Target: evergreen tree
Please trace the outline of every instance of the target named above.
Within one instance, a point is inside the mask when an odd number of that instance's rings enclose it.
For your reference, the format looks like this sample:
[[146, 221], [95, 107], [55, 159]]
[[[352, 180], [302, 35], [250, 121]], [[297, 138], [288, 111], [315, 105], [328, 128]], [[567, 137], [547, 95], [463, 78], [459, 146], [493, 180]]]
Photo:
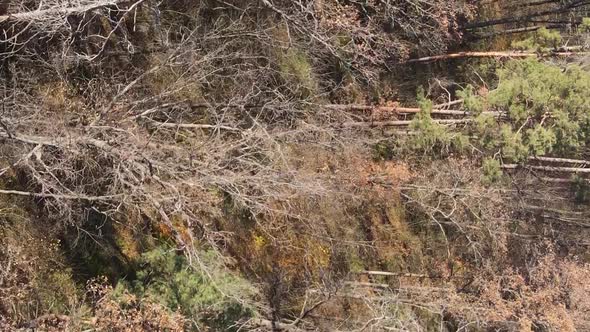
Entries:
[[193, 329], [200, 329], [205, 326], [211, 329], [222, 331], [231, 330], [233, 325], [242, 319], [246, 319], [253, 314], [251, 309], [231, 296], [246, 298], [252, 295], [252, 290], [246, 281], [224, 271], [215, 262], [215, 256], [213, 252], [202, 252], [200, 259], [209, 271], [199, 271], [189, 266], [187, 259], [173, 250], [163, 247], [159, 247], [142, 255], [140, 261], [140, 267], [137, 272], [137, 279], [130, 282], [121, 281], [117, 288], [119, 292], [127, 290], [141, 298], [146, 297], [155, 302], [162, 304], [173, 311], [179, 311], [186, 317], [194, 322]]

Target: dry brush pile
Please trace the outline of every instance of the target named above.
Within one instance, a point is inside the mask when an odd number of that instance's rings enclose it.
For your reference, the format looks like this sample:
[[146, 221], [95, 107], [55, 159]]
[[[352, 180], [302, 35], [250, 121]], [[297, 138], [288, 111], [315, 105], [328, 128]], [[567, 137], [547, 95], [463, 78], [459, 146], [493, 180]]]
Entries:
[[[298, 160], [303, 150], [311, 149], [324, 156], [350, 150], [362, 152], [365, 140], [339, 124], [350, 121], [349, 114], [317, 106], [327, 102], [331, 92], [351, 83], [368, 86], [377, 84], [378, 68], [408, 56], [416, 32], [430, 36], [431, 47], [443, 48], [457, 30], [456, 16], [469, 11], [441, 1], [433, 4], [409, 1], [400, 8], [380, 2], [356, 3], [297, 1], [137, 1], [6, 1], [0, 9], [2, 69], [2, 110], [0, 116], [2, 196], [19, 198], [31, 205], [30, 219], [43, 219], [54, 231], [52, 239], [73, 229], [77, 240], [67, 244], [101, 242], [107, 225], [129, 239], [147, 224], [185, 254], [193, 269], [209, 271], [200, 258], [203, 248], [221, 252], [234, 250], [241, 234], [226, 220], [253, 220], [260, 235], [257, 246], [272, 255], [263, 245], [280, 232], [280, 221], [293, 223], [303, 219], [299, 209], [312, 209], [315, 200], [337, 192], [353, 198], [355, 184], [350, 174], [311, 170], [310, 162]], [[75, 325], [72, 321], [61, 316], [31, 317], [26, 310], [14, 310], [7, 302], [2, 304], [3, 315], [11, 315], [17, 324]], [[239, 323], [262, 327], [279, 323], [290, 309], [280, 309], [271, 295], [257, 306], [266, 319]], [[130, 316], [143, 311], [160, 312], [160, 307], [131, 298]], [[18, 281], [2, 280], [0, 287], [8, 292], [16, 285], [30, 285], [24, 270], [16, 273]], [[284, 242], [274, 239], [272, 245], [284, 247], [286, 262], [297, 253], [288, 248], [295, 237]], [[107, 299], [102, 299], [92, 312], [121, 310]], [[129, 241], [122, 244], [127, 257], [137, 256], [138, 246]], [[309, 280], [320, 280], [313, 264], [326, 265], [325, 261], [311, 260]], [[118, 320], [110, 327], [122, 330], [130, 328]], [[308, 314], [288, 323], [295, 328]], [[265, 267], [251, 273], [273, 274]], [[277, 292], [271, 279], [267, 293]], [[422, 13], [419, 17], [407, 14], [409, 9]], [[69, 313], [84, 311], [70, 306]], [[388, 22], [392, 31], [381, 29]], [[294, 262], [280, 266], [296, 267]], [[410, 27], [419, 22], [420, 29]]]
[[[221, 275], [219, 283], [202, 294], [206, 307], [167, 309], [143, 295], [158, 291], [130, 280], [124, 291], [91, 282], [81, 296], [71, 296], [70, 316], [17, 315], [7, 302], [0, 299], [0, 315], [15, 314], [6, 324], [105, 328], [114, 330], [173, 329], [218, 324], [217, 305], [210, 294], [248, 306], [254, 313], [231, 322], [228, 328], [262, 330], [361, 329], [391, 327], [414, 330], [446, 324], [449, 329], [473, 325], [485, 327], [580, 324], [586, 305], [577, 290], [586, 270], [571, 259], [554, 263], [567, 265], [567, 282], [546, 269], [554, 260], [552, 243], [543, 250], [518, 244], [522, 240], [533, 242], [541, 231], [531, 226], [532, 214], [515, 215], [514, 191], [480, 183], [479, 166], [468, 162], [426, 163], [417, 149], [379, 152], [384, 135], [373, 127], [409, 125], [414, 138], [431, 124], [427, 119], [432, 113], [440, 124], [468, 126], [467, 107], [451, 100], [425, 115], [424, 109], [387, 105], [376, 110], [378, 121], [361, 106], [341, 106], [350, 99], [375, 100], [383, 71], [411, 57], [443, 53], [462, 38], [460, 24], [473, 15], [473, 8], [460, 1], [224, 1], [220, 0], [56, 1], [7, 1], [0, 9], [2, 60], [0, 127], [0, 195], [12, 198], [9, 203], [26, 206], [29, 221], [43, 221], [52, 228], [51, 241], [76, 234], [68, 250], [95, 242], [108, 248], [108, 232], [116, 233], [119, 250], [110, 256], [141, 263], [133, 279], [151, 280], [144, 267], [174, 260], [159, 272], [183, 286], [189, 270], [199, 271], [197, 284]], [[7, 299], [16, 286], [35, 293], [35, 280], [27, 280], [27, 259], [20, 260], [12, 275], [0, 275], [0, 294]], [[260, 289], [252, 295], [224, 293], [222, 278], [239, 284], [219, 271], [240, 270]], [[509, 270], [522, 262], [508, 262], [515, 250], [530, 250], [531, 257], [545, 260], [527, 270]], [[154, 244], [141, 237], [148, 231], [186, 257], [158, 251], [141, 252]], [[550, 318], [543, 310], [559, 308], [566, 296], [580, 309]], [[453, 147], [436, 147], [427, 138], [413, 145], [448, 156]], [[17, 241], [2, 241], [2, 248], [26, 253]], [[3, 223], [2, 232], [14, 232], [15, 218]], [[199, 322], [191, 322], [190, 313], [198, 309]], [[61, 264], [66, 259], [56, 254], [50, 259]], [[461, 135], [450, 133], [449, 143]], [[11, 261], [0, 253], [0, 262]], [[414, 153], [407, 158], [398, 151]]]

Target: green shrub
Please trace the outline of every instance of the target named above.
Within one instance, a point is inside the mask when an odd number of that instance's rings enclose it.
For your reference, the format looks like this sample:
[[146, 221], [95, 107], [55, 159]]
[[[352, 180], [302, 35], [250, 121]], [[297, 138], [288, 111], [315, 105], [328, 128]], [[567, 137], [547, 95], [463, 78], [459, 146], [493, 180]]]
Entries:
[[533, 36], [523, 40], [513, 42], [511, 46], [514, 49], [523, 51], [527, 50], [531, 50], [542, 51], [548, 48], [552, 48], [554, 49], [558, 47], [562, 41], [562, 38], [559, 31], [550, 30], [544, 27], [542, 27], [535, 32]]
[[154, 302], [164, 305], [173, 311], [180, 311], [185, 317], [195, 322], [191, 329], [200, 329], [206, 326], [210, 329], [222, 331], [231, 330], [231, 326], [238, 321], [250, 317], [253, 313], [252, 309], [236, 299], [250, 297], [253, 293], [252, 288], [243, 280], [223, 270], [215, 260], [214, 252], [202, 252], [199, 259], [203, 266], [202, 270], [191, 267], [185, 257], [170, 249], [159, 247], [142, 255], [139, 262], [140, 267], [137, 273], [137, 279], [131, 282], [120, 281], [117, 288], [121, 294], [126, 289], [139, 297], [145, 297]]
[[[533, 59], [509, 61], [503, 68], [497, 70], [498, 86], [486, 95], [479, 96], [474, 93], [473, 87], [468, 86], [456, 94], [464, 100], [464, 108], [475, 116], [470, 124], [470, 137], [477, 137], [474, 142], [480, 145], [476, 147], [485, 154], [494, 154], [500, 151], [503, 157], [514, 162], [520, 162], [531, 156], [541, 156], [549, 153], [570, 154], [579, 153], [590, 141], [590, 74], [575, 64], [565, 68]], [[418, 133], [407, 141], [408, 146], [411, 150], [424, 152], [426, 154], [455, 151], [460, 152], [465, 145], [471, 143], [466, 136], [452, 132], [431, 118], [432, 103], [421, 94], [417, 97], [422, 111], [415, 116], [410, 127]], [[540, 35], [547, 40], [551, 40], [553, 32], [541, 31]], [[492, 113], [486, 110], [497, 111], [499, 115]]]
[[304, 98], [313, 96], [318, 89], [317, 82], [313, 74], [313, 69], [307, 54], [301, 50], [294, 48], [289, 48], [286, 50], [277, 52], [277, 60], [279, 68], [279, 72], [282, 79], [294, 92]]
[[479, 115], [484, 109], [484, 105], [482, 99], [474, 93], [474, 89], [472, 85], [469, 85], [464, 89], [457, 91], [457, 96], [463, 100], [463, 107], [470, 113], [475, 115]]
[[407, 143], [410, 150], [417, 152], [422, 152], [426, 154], [432, 153], [436, 155], [440, 155], [454, 151], [461, 152], [469, 142], [468, 138], [461, 133], [449, 131], [445, 126], [438, 123], [431, 118], [432, 102], [424, 97], [423, 92], [419, 90], [418, 97], [418, 102], [421, 111], [415, 116], [410, 125], [410, 129], [417, 131], [417, 134], [412, 137]]
[[580, 27], [580, 30], [584, 32], [590, 32], [590, 17], [584, 17], [582, 20]]
[[535, 42], [534, 38], [530, 37], [523, 40], [517, 41], [513, 41], [511, 44], [511, 48], [515, 50], [522, 51], [526, 51], [535, 50], [538, 46]]
[[538, 124], [533, 128], [526, 130], [527, 144], [529, 148], [529, 154], [536, 156], [541, 156], [552, 151], [553, 146], [556, 144], [556, 136], [552, 129], [548, 129]]
[[551, 30], [544, 27], [541, 27], [537, 32], [536, 37], [540, 46], [545, 47], [557, 48], [561, 42], [562, 38], [560, 32], [555, 30]]
[[64, 268], [64, 269], [50, 272], [41, 279], [35, 281], [36, 296], [43, 307], [48, 308], [48, 311], [54, 313], [69, 313], [70, 310], [78, 304], [79, 296], [79, 290], [73, 279], [71, 268]]
[[490, 184], [498, 181], [502, 176], [502, 172], [500, 164], [498, 160], [490, 158], [483, 159], [482, 168], [482, 182], [485, 184]]
[[373, 155], [373, 160], [377, 161], [392, 160], [395, 156], [397, 147], [394, 141], [388, 140], [383, 140], [373, 145], [372, 149]]
[[50, 228], [48, 232], [46, 224], [32, 221], [27, 211], [17, 206], [25, 206], [26, 202], [19, 200], [13, 202], [9, 199], [5, 201], [6, 196], [0, 196], [0, 265], [2, 270], [0, 274], [0, 321], [4, 318], [9, 322], [19, 324], [47, 314], [71, 314], [79, 305], [81, 294], [72, 276], [72, 270], [67, 267], [67, 263], [56, 235]]
[[572, 176], [571, 190], [574, 196], [574, 202], [577, 204], [587, 204], [590, 200], [590, 185], [587, 180], [577, 175]]
[[521, 161], [525, 160], [528, 154], [528, 149], [523, 141], [522, 134], [518, 132], [514, 132], [509, 125], [503, 125], [500, 132], [500, 136], [502, 151], [503, 156], [509, 159], [516, 161]]
[[495, 149], [499, 146], [498, 133], [500, 126], [494, 116], [489, 114], [481, 114], [474, 119], [473, 127], [478, 137], [478, 142], [480, 146], [484, 149], [489, 150]]
[[590, 107], [590, 75], [578, 66], [571, 66], [564, 69], [557, 66], [530, 59], [508, 62], [504, 68], [498, 71], [499, 82], [498, 87], [489, 93], [487, 102], [491, 108], [507, 113], [497, 142], [494, 142], [493, 134], [486, 128], [490, 123], [478, 127], [479, 134], [486, 136], [488, 146], [501, 146], [505, 157], [520, 161], [530, 155], [541, 155], [551, 152], [569, 153], [576, 152], [587, 142], [590, 135], [590, 115], [587, 111]]

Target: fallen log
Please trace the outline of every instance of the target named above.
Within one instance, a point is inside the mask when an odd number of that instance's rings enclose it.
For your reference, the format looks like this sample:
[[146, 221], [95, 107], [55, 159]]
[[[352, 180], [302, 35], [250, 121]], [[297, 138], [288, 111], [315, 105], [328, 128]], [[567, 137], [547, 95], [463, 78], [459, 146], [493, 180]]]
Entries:
[[406, 63], [421, 63], [438, 61], [451, 59], [464, 58], [518, 58], [541, 57], [565, 57], [579, 55], [588, 55], [590, 53], [586, 52], [562, 51], [558, 51], [546, 53], [527, 52], [505, 51], [492, 51], [490, 52], [462, 52], [424, 57], [407, 60]]
[[[343, 104], [328, 104], [323, 106], [329, 109], [343, 111], [367, 111], [388, 112], [402, 114], [414, 114], [422, 112], [420, 108], [392, 106], [381, 106], [365, 105], [351, 104], [347, 105]], [[428, 113], [439, 115], [451, 115], [464, 116], [469, 115], [469, 111], [454, 110], [442, 109], [441, 106], [452, 105], [460, 102], [458, 101], [437, 105]], [[481, 114], [500, 115], [504, 113], [498, 112], [486, 111]]]
[[[412, 122], [412, 120], [395, 120], [391, 121], [376, 121], [370, 122], [372, 121], [356, 122], [348, 122], [342, 123], [342, 127], [346, 128], [357, 127], [382, 127], [409, 126]], [[472, 121], [472, 119], [446, 119], [442, 120], [432, 120], [438, 124], [447, 125], [464, 124], [468, 123]]]
[[236, 131], [240, 131], [240, 129], [233, 127], [223, 125], [211, 124], [204, 124], [182, 123], [176, 123], [162, 122], [151, 120], [151, 123], [158, 127], [166, 128], [179, 129], [208, 129], [219, 130]]
[[[575, 182], [575, 180], [570, 178], [554, 178], [542, 177], [539, 179], [543, 182], [551, 183], [566, 184], [570, 184]], [[590, 180], [586, 179], [584, 179], [582, 180], [590, 184]]]
[[586, 165], [590, 164], [590, 161], [583, 160], [577, 159], [560, 158], [552, 157], [529, 157], [529, 160], [535, 161], [539, 161], [553, 163], [560, 163], [579, 164]]
[[510, 29], [498, 31], [491, 32], [487, 33], [477, 34], [475, 37], [479, 39], [487, 38], [497, 36], [511, 34], [521, 33], [534, 31], [538, 30], [543, 26], [529, 26], [531, 27], [526, 27]]
[[123, 1], [109, 0], [100, 0], [89, 4], [78, 6], [55, 6], [48, 9], [17, 13], [0, 16], [0, 23], [10, 20], [19, 21], [32, 21], [42, 19], [46, 17], [59, 17], [72, 15], [78, 13], [82, 13], [108, 6], [113, 6], [122, 4], [124, 2], [130, 2], [127, 0]]
[[360, 274], [372, 275], [385, 276], [405, 277], [422, 278], [429, 278], [429, 276], [425, 274], [406, 273], [402, 272], [397, 272], [377, 271], [372, 271], [366, 270], [359, 273]]
[[[334, 110], [349, 111], [375, 111], [390, 112], [404, 114], [413, 114], [421, 112], [421, 108], [414, 108], [391, 106], [383, 106], [361, 105], [357, 105], [353, 104], [349, 105], [329, 104], [324, 107]], [[454, 110], [438, 109], [434, 109], [429, 113], [433, 114], [450, 115], [459, 115], [463, 116], [469, 113], [465, 111]]]
[[590, 168], [572, 167], [567, 167], [545, 166], [538, 166], [511, 164], [505, 164], [500, 167], [503, 169], [514, 169], [521, 168], [530, 170], [534, 170], [551, 172], [574, 173], [590, 173]]
[[557, 8], [548, 9], [530, 13], [521, 16], [515, 15], [494, 19], [486, 21], [475, 22], [469, 23], [464, 26], [464, 29], [469, 30], [499, 25], [519, 22], [520, 23], [530, 22], [537, 18], [560, 13], [566, 13], [575, 9], [585, 6], [590, 5], [590, 1], [581, 0], [570, 3], [566, 5], [560, 6]]

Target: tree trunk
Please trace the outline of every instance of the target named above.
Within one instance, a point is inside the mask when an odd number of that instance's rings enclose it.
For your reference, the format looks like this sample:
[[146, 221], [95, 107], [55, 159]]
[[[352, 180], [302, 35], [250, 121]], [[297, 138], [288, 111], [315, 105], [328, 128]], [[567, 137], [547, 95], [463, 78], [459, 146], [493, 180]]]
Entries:
[[546, 166], [537, 166], [525, 165], [523, 166], [515, 164], [505, 164], [501, 166], [504, 169], [513, 169], [522, 168], [532, 170], [545, 171], [550, 172], [573, 173], [590, 173], [590, 168], [572, 167], [568, 167]]
[[0, 23], [10, 20], [21, 21], [32, 21], [40, 19], [44, 17], [67, 16], [77, 13], [81, 13], [107, 6], [119, 5], [129, 1], [117, 0], [100, 0], [90, 4], [74, 7], [62, 6], [58, 6], [49, 9], [3, 15], [0, 16]]
[[548, 10], [538, 12], [526, 15], [520, 16], [506, 17], [487, 21], [470, 23], [464, 26], [465, 29], [471, 29], [480, 28], [503, 24], [514, 23], [518, 22], [521, 23], [528, 22], [532, 19], [538, 17], [554, 14], [560, 13], [564, 13], [576, 8], [584, 6], [590, 4], [590, 1], [584, 0], [580, 0], [572, 3], [564, 7]]
[[[522, 33], [536, 31], [541, 28], [544, 27], [538, 25], [536, 26], [525, 27], [512, 29], [497, 31], [488, 33], [478, 34], [474, 36], [479, 39], [480, 39], [503, 35]], [[562, 27], [564, 25], [556, 24], [552, 24], [554, 25], [543, 26], [548, 29], [558, 29]]]
[[530, 52], [500, 51], [490, 51], [486, 52], [463, 52], [417, 58], [406, 61], [406, 63], [420, 63], [437, 61], [460, 58], [489, 58], [493, 57], [498, 58], [517, 58], [540, 57], [565, 57], [577, 55], [588, 55], [590, 53], [586, 52], [560, 51], [554, 51], [544, 54], [542, 53]]
[[[342, 127], [348, 128], [355, 127], [386, 127], [409, 126], [412, 122], [412, 120], [395, 120], [391, 121], [375, 121], [353, 122], [346, 122], [342, 124]], [[465, 124], [473, 121], [471, 119], [445, 119], [441, 120], [431, 120], [434, 122], [439, 124], [446, 125]]]
[[576, 159], [558, 158], [550, 157], [530, 157], [529, 160], [547, 162], [560, 163], [581, 164], [586, 165], [590, 164], [590, 161]]
[[[398, 107], [394, 106], [383, 106], [361, 105], [347, 105], [333, 104], [329, 104], [324, 106], [329, 109], [347, 111], [376, 111], [396, 113], [403, 114], [413, 114], [418, 113], [422, 110], [419, 108]], [[434, 109], [429, 113], [433, 114], [448, 115], [455, 115], [464, 116], [468, 114], [466, 111], [452, 110], [438, 109]]]

